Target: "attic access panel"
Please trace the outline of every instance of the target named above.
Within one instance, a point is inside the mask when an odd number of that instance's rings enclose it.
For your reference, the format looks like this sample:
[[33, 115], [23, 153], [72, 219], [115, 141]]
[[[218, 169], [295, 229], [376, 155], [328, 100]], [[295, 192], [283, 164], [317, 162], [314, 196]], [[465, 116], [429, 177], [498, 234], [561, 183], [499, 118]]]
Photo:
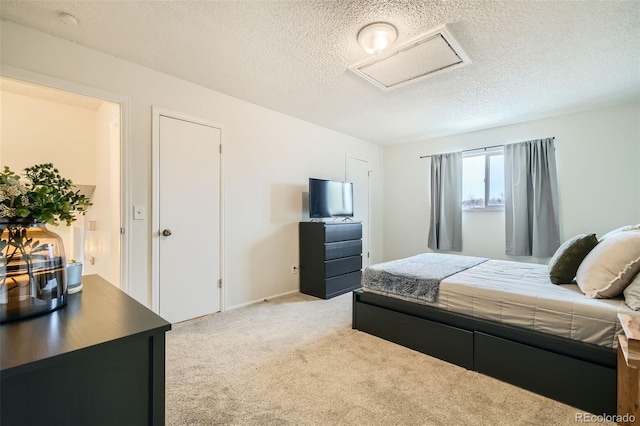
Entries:
[[449, 71], [468, 64], [471, 62], [457, 42], [443, 25], [402, 45], [386, 53], [374, 57], [349, 68], [355, 73], [385, 91], [397, 88], [443, 72]]

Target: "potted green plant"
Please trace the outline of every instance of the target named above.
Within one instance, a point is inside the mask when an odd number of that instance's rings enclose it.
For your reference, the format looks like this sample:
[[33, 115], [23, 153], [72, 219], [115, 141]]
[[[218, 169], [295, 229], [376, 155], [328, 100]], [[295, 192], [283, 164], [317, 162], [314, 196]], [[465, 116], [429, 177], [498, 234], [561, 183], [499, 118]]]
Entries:
[[0, 174], [0, 322], [27, 317], [59, 308], [66, 304], [67, 294], [67, 274], [64, 250], [60, 237], [47, 229], [45, 225], [57, 225], [59, 221], [70, 225], [76, 218], [75, 214], [85, 214], [87, 208], [92, 205], [89, 199], [74, 189], [72, 181], [61, 176], [52, 163], [43, 163], [24, 169], [23, 178], [6, 167]]

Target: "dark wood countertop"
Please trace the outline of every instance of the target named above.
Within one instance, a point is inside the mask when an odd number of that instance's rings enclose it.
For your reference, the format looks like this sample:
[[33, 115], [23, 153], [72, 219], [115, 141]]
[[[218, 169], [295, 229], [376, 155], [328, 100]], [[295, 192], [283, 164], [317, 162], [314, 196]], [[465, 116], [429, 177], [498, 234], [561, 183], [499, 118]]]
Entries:
[[68, 296], [68, 305], [56, 311], [32, 318], [4, 324], [0, 326], [0, 371], [5, 371], [61, 355], [142, 333], [166, 332], [171, 329], [171, 324], [119, 289], [97, 275], [83, 276], [83, 291]]

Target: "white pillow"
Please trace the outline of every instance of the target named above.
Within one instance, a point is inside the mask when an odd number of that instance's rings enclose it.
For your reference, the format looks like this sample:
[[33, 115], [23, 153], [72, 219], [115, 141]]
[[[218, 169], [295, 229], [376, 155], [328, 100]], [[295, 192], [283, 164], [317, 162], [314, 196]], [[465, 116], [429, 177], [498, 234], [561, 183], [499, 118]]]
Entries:
[[634, 230], [640, 230], [640, 224], [636, 224], [638, 225], [629, 225], [620, 227], [611, 231], [610, 231], [601, 237], [600, 237], [599, 241], [602, 241], [607, 238], [611, 236], [620, 232]]
[[613, 234], [602, 241], [587, 255], [580, 265], [576, 274], [576, 282], [585, 295], [591, 298], [609, 298], [619, 296], [640, 270], [640, 231], [631, 230]]

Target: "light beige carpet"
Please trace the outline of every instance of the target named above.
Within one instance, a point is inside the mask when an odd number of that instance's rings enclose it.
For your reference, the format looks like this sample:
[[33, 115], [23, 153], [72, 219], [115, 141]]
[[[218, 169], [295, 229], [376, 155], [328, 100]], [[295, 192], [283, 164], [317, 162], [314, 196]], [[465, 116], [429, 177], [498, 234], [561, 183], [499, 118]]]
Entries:
[[351, 329], [351, 293], [327, 301], [300, 294], [294, 294], [247, 307], [178, 324], [167, 335], [166, 384], [167, 425], [577, 425], [576, 415], [582, 411], [485, 376], [366, 334]]

